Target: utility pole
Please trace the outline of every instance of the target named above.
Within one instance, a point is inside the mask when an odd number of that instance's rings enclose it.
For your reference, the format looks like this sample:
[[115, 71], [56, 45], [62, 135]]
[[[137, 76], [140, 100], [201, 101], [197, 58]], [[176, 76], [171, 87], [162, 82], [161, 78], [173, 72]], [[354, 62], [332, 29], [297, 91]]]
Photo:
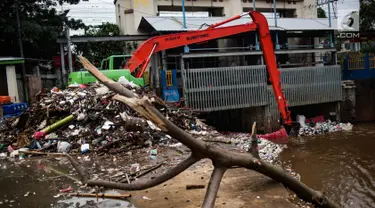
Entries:
[[[24, 58], [23, 44], [22, 42], [21, 29], [19, 13], [19, 4], [18, 0], [16, 0], [15, 3], [16, 11], [17, 29], [17, 36], [20, 53], [21, 58]], [[22, 71], [21, 75], [23, 83], [23, 87], [24, 99], [27, 103], [28, 100], [27, 83], [25, 75], [26, 74], [25, 65], [26, 64], [22, 63]]]
[[[332, 27], [331, 16], [331, 10], [330, 3], [332, 2], [328, 1], [328, 17], [329, 25], [330, 29]], [[333, 40], [333, 35], [331, 31], [330, 34], [330, 47], [332, 48], [334, 47]]]
[[[186, 22], [185, 6], [185, 0], [182, 0], [182, 5], [183, 21], [183, 25], [184, 29], [187, 29]], [[189, 52], [189, 48], [186, 44], [184, 47], [184, 52], [187, 53]]]
[[[273, 0], [274, 8], [274, 12], [275, 24], [275, 28], [277, 28], [277, 20], [276, 5], [276, 0]], [[280, 46], [278, 40], [278, 33], [279, 32], [275, 31], [275, 36], [276, 34], [275, 41], [275, 49], [278, 50], [280, 49]]]
[[[333, 3], [338, 1], [334, 0], [317, 0], [316, 5], [319, 6], [323, 5], [328, 4], [328, 18], [329, 28], [333, 27], [332, 26], [331, 8], [331, 2], [334, 9], [334, 15], [336, 18], [336, 11], [335, 7]], [[330, 32], [330, 47], [333, 48], [334, 46], [333, 36], [333, 32]]]
[[72, 58], [71, 45], [70, 30], [70, 29], [67, 25], [65, 32], [67, 40], [68, 57], [68, 62], [69, 72], [70, 74], [73, 70], [72, 67], [73, 69], [72, 64]]
[[[255, 50], [258, 50], [256, 51], [260, 50], [259, 42], [258, 39], [257, 32], [255, 32]], [[253, 0], [253, 10], [256, 11], [256, 0]]]

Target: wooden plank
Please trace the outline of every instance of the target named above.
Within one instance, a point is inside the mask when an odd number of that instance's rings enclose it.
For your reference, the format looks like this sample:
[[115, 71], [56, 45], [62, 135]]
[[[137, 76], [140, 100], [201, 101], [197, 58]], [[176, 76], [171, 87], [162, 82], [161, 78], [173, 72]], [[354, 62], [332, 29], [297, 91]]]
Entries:
[[28, 89], [29, 97], [31, 102], [35, 102], [36, 100], [36, 94], [41, 91], [42, 87], [42, 83], [41, 78], [42, 77], [38, 76], [31, 75], [27, 77], [28, 83]]

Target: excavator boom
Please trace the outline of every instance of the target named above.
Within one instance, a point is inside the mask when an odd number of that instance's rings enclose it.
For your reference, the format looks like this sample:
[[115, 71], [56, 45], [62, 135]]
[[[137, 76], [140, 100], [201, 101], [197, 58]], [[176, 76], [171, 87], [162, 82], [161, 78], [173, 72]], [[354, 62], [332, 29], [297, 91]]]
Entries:
[[[134, 72], [139, 68], [138, 72], [136, 73], [136, 77], [141, 77], [150, 61], [151, 55], [163, 50], [174, 48], [221, 38], [233, 35], [256, 30], [258, 34], [259, 40], [263, 53], [263, 55], [273, 88], [279, 110], [285, 124], [290, 124], [292, 123], [290, 112], [288, 109], [287, 103], [283, 93], [280, 81], [280, 71], [277, 69], [276, 58], [274, 53], [273, 44], [267, 20], [260, 12], [251, 11], [245, 14], [236, 16], [218, 23], [212, 25], [204, 30], [191, 31], [167, 35], [164, 35], [153, 37], [142, 43], [132, 55], [131, 59], [126, 64], [125, 68], [130, 70], [130, 72]], [[249, 14], [254, 22], [245, 24], [225, 27], [220, 27], [220, 26], [237, 19], [239, 19], [246, 14]]]

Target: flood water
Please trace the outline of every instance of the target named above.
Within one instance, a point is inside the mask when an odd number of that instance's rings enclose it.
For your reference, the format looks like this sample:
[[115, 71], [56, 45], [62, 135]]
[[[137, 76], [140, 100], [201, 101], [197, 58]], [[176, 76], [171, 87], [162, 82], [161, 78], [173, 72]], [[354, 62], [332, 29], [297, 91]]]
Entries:
[[284, 150], [281, 156], [283, 161], [291, 164], [293, 169], [301, 175], [301, 179], [304, 183], [313, 188], [324, 192], [329, 197], [343, 207], [359, 208], [375, 207], [375, 124], [362, 124], [358, 125], [354, 125], [353, 131], [347, 132], [334, 133], [322, 136], [315, 136], [296, 138], [291, 140], [288, 145], [288, 149]]
[[[43, 158], [37, 159], [30, 158], [26, 160], [18, 160], [10, 161], [7, 159], [0, 160], [0, 207], [18, 207], [43, 208], [47, 207], [56, 208], [115, 208], [119, 207], [132, 208], [136, 207], [128, 201], [121, 200], [103, 199], [75, 197], [68, 197], [61, 193], [62, 190], [71, 188], [73, 192], [77, 192], [80, 186], [79, 179], [73, 172], [66, 158]], [[117, 192], [105, 193], [110, 194], [120, 194]]]

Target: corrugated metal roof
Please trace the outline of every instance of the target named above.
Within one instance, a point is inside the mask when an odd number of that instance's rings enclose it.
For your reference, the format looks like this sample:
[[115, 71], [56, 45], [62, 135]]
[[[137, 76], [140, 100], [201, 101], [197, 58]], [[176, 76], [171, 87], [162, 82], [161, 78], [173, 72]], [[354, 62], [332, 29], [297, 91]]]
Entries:
[[[142, 22], [147, 22], [154, 30], [159, 31], [180, 31], [204, 29], [209, 25], [228, 19], [225, 17], [186, 17], [187, 26], [187, 30], [183, 28], [183, 22], [182, 17], [169, 17], [149, 16], [143, 18], [141, 23], [138, 29], [143, 29], [144, 25]], [[267, 19], [271, 31], [272, 30], [292, 30], [296, 31], [307, 30], [333, 30], [337, 29], [336, 21], [332, 21], [332, 26], [330, 29], [329, 26], [328, 19], [319, 18], [311, 19], [289, 18], [283, 18], [277, 19], [277, 27], [275, 27], [275, 23], [273, 18]], [[250, 17], [243, 17], [243, 18], [230, 22], [221, 26], [230, 26], [248, 23], [252, 21]]]

